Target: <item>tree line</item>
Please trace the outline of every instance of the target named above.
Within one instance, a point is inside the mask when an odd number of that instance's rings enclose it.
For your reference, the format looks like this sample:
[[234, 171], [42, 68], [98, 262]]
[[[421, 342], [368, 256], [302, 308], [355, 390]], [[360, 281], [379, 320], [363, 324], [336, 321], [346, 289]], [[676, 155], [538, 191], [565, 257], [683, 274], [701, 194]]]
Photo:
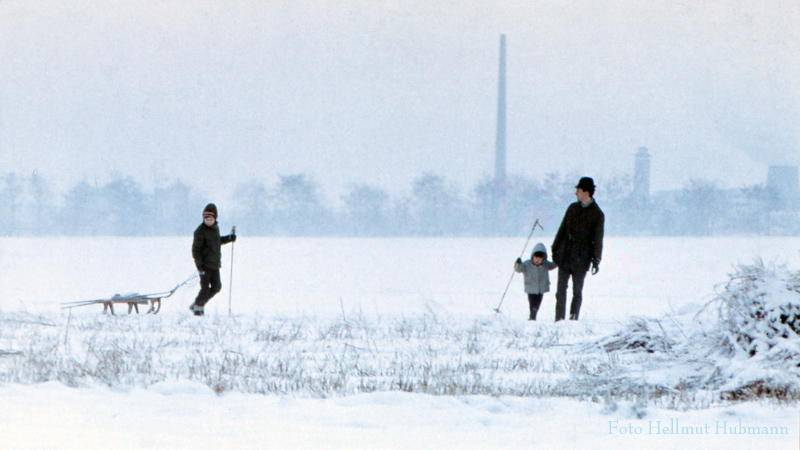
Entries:
[[[499, 189], [491, 179], [484, 179], [466, 193], [440, 175], [426, 172], [414, 180], [407, 195], [392, 196], [384, 188], [364, 183], [351, 184], [335, 205], [315, 180], [303, 173], [281, 176], [271, 185], [258, 180], [241, 183], [233, 187], [229, 201], [224, 205], [223, 224], [236, 226], [240, 234], [255, 236], [343, 236], [366, 237], [419, 236], [526, 236], [536, 217], [554, 234], [568, 204], [575, 201], [574, 186], [580, 175], [550, 173], [540, 180], [512, 177]], [[119, 176], [104, 184], [80, 182], [61, 194], [54, 192], [47, 180], [36, 172], [26, 177], [11, 172], [1, 177], [0, 196], [6, 208], [5, 220], [0, 223], [0, 233], [4, 236], [168, 236], [190, 235], [200, 222], [199, 213], [207, 202], [193, 187], [178, 181], [146, 191], [134, 178]], [[796, 206], [787, 205], [778, 194], [760, 184], [731, 190], [722, 189], [710, 182], [694, 180], [679, 190], [643, 197], [634, 192], [630, 175], [595, 177], [598, 185], [596, 199], [606, 214], [606, 233], [613, 235], [685, 235], [755, 234], [800, 235], [800, 212]]]

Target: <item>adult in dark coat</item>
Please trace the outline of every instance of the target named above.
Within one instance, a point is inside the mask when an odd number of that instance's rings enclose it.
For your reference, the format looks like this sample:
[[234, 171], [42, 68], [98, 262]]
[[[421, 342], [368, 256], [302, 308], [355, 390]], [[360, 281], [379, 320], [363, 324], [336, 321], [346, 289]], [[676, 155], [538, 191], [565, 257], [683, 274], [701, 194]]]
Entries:
[[586, 274], [591, 266], [593, 276], [598, 272], [602, 255], [604, 228], [604, 214], [593, 198], [596, 189], [592, 178], [586, 177], [580, 179], [576, 189], [577, 202], [571, 204], [567, 210], [551, 247], [553, 260], [559, 266], [556, 299], [556, 321], [565, 320], [567, 288], [571, 277], [573, 285], [573, 294], [570, 310], [570, 320], [578, 320], [582, 299], [582, 292]]
[[221, 265], [221, 245], [236, 241], [236, 234], [221, 237], [217, 221], [217, 209], [215, 204], [209, 203], [203, 211], [203, 223], [195, 230], [192, 248], [192, 255], [200, 277], [200, 291], [195, 301], [190, 307], [196, 316], [204, 315], [204, 305], [222, 289], [220, 273]]

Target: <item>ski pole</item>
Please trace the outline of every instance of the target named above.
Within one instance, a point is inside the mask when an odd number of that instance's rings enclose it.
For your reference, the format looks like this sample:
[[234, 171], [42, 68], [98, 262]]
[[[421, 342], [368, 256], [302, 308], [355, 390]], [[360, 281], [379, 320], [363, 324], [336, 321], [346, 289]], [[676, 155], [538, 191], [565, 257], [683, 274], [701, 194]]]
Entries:
[[[235, 240], [231, 244], [231, 267], [230, 271], [229, 292], [229, 318], [231, 315], [232, 291], [233, 267], [234, 252], [234, 248]], [[236, 228], [235, 225], [232, 229], [231, 235], [235, 236]]]
[[[527, 247], [535, 229], [537, 226], [543, 230], [542, 226], [539, 223], [539, 219], [537, 218], [526, 241], [521, 253], [518, 259], [521, 259], [524, 254]], [[498, 314], [501, 312], [500, 309], [514, 276], [517, 271], [513, 271], [499, 303], [498, 307], [493, 310]]]

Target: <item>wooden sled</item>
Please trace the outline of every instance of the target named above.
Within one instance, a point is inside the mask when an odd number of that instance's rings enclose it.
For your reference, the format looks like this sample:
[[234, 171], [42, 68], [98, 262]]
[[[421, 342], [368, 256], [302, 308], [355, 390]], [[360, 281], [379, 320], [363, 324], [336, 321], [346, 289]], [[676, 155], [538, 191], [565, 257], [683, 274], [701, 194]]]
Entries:
[[178, 285], [170, 291], [161, 293], [141, 295], [139, 294], [125, 294], [127, 295], [116, 294], [111, 298], [62, 303], [62, 309], [98, 304], [102, 304], [104, 313], [110, 312], [111, 315], [115, 315], [114, 308], [114, 304], [127, 304], [129, 315], [134, 309], [139, 315], [139, 305], [150, 305], [145, 314], [157, 314], [161, 308], [161, 300], [173, 295], [180, 287], [188, 284], [198, 276], [195, 274], [186, 281]]
[[124, 303], [128, 305], [128, 314], [131, 314], [132, 310], [135, 310], [138, 315], [139, 313], [139, 305], [149, 305], [149, 308], [145, 314], [156, 314], [160, 311], [161, 305], [161, 297], [139, 296], [137, 295], [129, 297], [124, 297], [117, 293], [114, 297], [102, 302], [104, 307], [103, 312], [110, 312], [111, 315], [115, 315], [114, 308], [114, 304]]

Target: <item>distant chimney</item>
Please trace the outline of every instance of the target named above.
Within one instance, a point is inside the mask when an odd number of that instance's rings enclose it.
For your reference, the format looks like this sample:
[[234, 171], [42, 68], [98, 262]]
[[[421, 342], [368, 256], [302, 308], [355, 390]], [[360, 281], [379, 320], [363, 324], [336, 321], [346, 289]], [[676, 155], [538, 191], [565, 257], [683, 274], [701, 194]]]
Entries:
[[635, 161], [633, 185], [634, 192], [633, 193], [634, 198], [645, 203], [649, 202], [650, 198], [650, 155], [647, 148], [643, 147], [640, 147], [635, 156]]
[[767, 188], [772, 190], [778, 194], [779, 201], [785, 204], [786, 208], [796, 208], [800, 207], [800, 183], [798, 179], [798, 166], [792, 166], [788, 165], [784, 166], [774, 165], [768, 167], [767, 182]]
[[505, 185], [506, 177], [506, 46], [506, 38], [505, 34], [501, 34], [500, 41], [500, 54], [498, 84], [497, 126], [496, 133], [495, 187], [496, 193], [502, 196]]

